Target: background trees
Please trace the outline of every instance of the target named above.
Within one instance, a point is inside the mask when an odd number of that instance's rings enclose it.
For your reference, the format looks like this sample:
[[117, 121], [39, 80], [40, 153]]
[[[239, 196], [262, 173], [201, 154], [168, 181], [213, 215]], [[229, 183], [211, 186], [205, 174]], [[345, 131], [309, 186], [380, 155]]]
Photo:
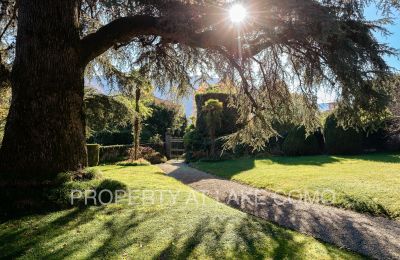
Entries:
[[133, 107], [128, 99], [123, 96], [110, 96], [99, 93], [93, 89], [86, 89], [85, 98], [86, 133], [87, 138], [93, 138], [99, 133], [105, 131], [111, 132], [128, 127], [132, 122], [134, 115]]

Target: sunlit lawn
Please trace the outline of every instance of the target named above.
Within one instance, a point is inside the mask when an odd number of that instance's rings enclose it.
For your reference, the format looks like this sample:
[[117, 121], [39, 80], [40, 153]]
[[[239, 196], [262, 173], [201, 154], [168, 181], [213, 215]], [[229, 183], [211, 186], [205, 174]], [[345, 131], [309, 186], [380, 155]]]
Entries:
[[[71, 259], [94, 258], [142, 259], [167, 258], [179, 259], [192, 258], [205, 259], [234, 258], [257, 259], [265, 258], [284, 259], [346, 259], [357, 258], [353, 254], [322, 243], [312, 238], [276, 226], [216, 202], [193, 191], [179, 182], [160, 173], [157, 167], [151, 166], [125, 167], [116, 166], [102, 166], [105, 177], [119, 180], [126, 183], [133, 190], [172, 190], [175, 195], [179, 192], [174, 203], [170, 193], [164, 193], [162, 204], [159, 194], [153, 205], [149, 203], [143, 204], [137, 196], [134, 200], [138, 205], [129, 206], [127, 202], [105, 206], [66, 210], [39, 216], [32, 216], [10, 221], [0, 224], [0, 258], [53, 259], [67, 258]], [[201, 204], [196, 204], [194, 198]]]
[[203, 162], [195, 163], [194, 166], [207, 172], [253, 186], [270, 190], [297, 198], [307, 199], [313, 202], [315, 193], [325, 197], [323, 199], [331, 199], [334, 205], [362, 212], [367, 212], [377, 215], [385, 215], [392, 218], [400, 219], [400, 154], [371, 154], [367, 155], [344, 157], [322, 156], [296, 157], [271, 157], [258, 159], [248, 158], [218, 162]]

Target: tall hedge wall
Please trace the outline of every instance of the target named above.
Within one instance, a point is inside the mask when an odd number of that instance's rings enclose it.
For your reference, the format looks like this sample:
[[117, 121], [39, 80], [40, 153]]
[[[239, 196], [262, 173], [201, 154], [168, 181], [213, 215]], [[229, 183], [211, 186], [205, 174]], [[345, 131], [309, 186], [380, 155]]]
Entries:
[[283, 150], [285, 155], [292, 156], [314, 155], [321, 154], [323, 150], [323, 138], [321, 132], [316, 132], [308, 136], [306, 135], [306, 131], [304, 125], [299, 127], [295, 127], [289, 131], [289, 132], [283, 143]]
[[362, 153], [363, 149], [363, 133], [358, 133], [355, 129], [351, 128], [347, 129], [343, 129], [343, 127], [339, 126], [336, 118], [333, 114], [327, 117], [324, 127], [324, 134], [326, 151], [330, 154], [336, 155], [337, 154], [357, 154]]
[[222, 136], [233, 133], [238, 129], [236, 123], [238, 116], [237, 112], [234, 108], [228, 107], [229, 94], [223, 93], [205, 93], [203, 94], [196, 94], [195, 98], [197, 113], [197, 118], [196, 127], [198, 131], [206, 136], [208, 132], [205, 120], [205, 113], [201, 110], [207, 100], [212, 99], [216, 99], [223, 103], [223, 107], [222, 118], [221, 126], [217, 132], [217, 136]]

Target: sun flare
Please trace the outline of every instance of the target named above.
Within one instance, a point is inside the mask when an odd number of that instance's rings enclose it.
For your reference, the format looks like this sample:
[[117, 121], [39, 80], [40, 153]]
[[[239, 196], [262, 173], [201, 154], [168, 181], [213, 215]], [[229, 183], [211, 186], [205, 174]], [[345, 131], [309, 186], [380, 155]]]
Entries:
[[235, 4], [230, 8], [229, 13], [230, 18], [233, 23], [239, 23], [243, 22], [247, 15], [247, 10], [240, 4]]

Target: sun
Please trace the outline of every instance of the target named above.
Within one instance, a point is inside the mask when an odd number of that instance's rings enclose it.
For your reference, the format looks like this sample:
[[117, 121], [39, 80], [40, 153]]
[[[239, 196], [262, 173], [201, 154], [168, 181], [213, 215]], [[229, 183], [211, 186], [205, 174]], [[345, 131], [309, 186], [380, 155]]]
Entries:
[[233, 23], [239, 23], [243, 22], [247, 15], [247, 10], [240, 4], [235, 4], [230, 8], [229, 13], [230, 18]]

